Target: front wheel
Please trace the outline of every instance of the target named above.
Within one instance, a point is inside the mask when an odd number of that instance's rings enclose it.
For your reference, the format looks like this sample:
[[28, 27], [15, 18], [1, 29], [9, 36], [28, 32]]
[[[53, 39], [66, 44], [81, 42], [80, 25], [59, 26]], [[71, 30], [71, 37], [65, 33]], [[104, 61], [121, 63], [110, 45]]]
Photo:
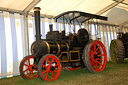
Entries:
[[34, 65], [35, 67], [34, 62], [34, 57], [31, 55], [27, 55], [29, 56], [24, 57], [21, 62], [19, 68], [20, 74], [22, 78], [26, 79], [30, 79], [38, 77], [38, 74], [37, 69], [34, 69]]
[[50, 54], [43, 56], [40, 60], [38, 64], [38, 71], [39, 77], [41, 80], [50, 81], [56, 80], [59, 76], [60, 74], [61, 69], [61, 65], [58, 58], [54, 55]]
[[94, 41], [89, 41], [85, 47], [83, 51], [83, 55], [82, 56], [84, 64], [87, 70], [91, 72], [96, 72], [103, 71], [105, 69], [107, 60], [107, 56], [106, 51], [104, 46], [100, 41], [96, 40]]

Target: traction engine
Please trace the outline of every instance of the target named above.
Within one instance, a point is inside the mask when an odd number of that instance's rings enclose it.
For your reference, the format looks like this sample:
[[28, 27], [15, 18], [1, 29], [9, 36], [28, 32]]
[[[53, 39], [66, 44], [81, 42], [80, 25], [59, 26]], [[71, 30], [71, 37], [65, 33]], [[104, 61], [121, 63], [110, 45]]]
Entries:
[[98, 19], [107, 20], [107, 17], [100, 16], [92, 14], [76, 11], [70, 11], [63, 13], [59, 15], [54, 18], [55, 22], [63, 23], [65, 26], [65, 24], [69, 24], [70, 26], [74, 26], [73, 33], [69, 33], [67, 36], [65, 31], [66, 31], [65, 27], [63, 28], [65, 29], [60, 32], [58, 31], [53, 31], [53, 25], [49, 25], [50, 29], [50, 30], [46, 35], [46, 39], [41, 39], [40, 28], [40, 9], [39, 7], [35, 7], [34, 9], [36, 34], [35, 37], [36, 37], [36, 41], [33, 42], [31, 46], [31, 55], [29, 55], [23, 58], [20, 64], [20, 68], [19, 66], [20, 71], [20, 75], [25, 79], [30, 79], [38, 77], [42, 80], [49, 81], [55, 80], [59, 77], [61, 69], [62, 67], [64, 70], [68, 70], [70, 71], [75, 70], [81, 67], [81, 68], [85, 68], [89, 71], [92, 72], [96, 72], [103, 71], [106, 65], [107, 57], [106, 51], [104, 46], [101, 42], [97, 40], [93, 41], [94, 40], [89, 39], [89, 35], [86, 29], [84, 28], [79, 29], [76, 34], [75, 26], [76, 22], [81, 26], [81, 22], [82, 23], [90, 19], [94, 18]]
[[127, 31], [126, 33], [120, 32], [118, 33], [116, 34], [118, 34], [117, 39], [112, 40], [110, 44], [110, 54], [112, 62], [117, 63], [122, 63], [126, 57], [127, 59], [128, 57], [128, 38], [127, 40], [128, 36], [128, 35]]

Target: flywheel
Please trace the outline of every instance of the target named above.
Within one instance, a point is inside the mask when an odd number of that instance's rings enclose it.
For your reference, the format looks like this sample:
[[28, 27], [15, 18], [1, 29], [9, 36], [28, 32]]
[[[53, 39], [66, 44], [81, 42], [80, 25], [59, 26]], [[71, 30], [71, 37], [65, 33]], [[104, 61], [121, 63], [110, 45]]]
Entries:
[[87, 30], [82, 28], [83, 29], [79, 29], [77, 33], [77, 39], [80, 44], [84, 46], [85, 46], [85, 45], [89, 40], [89, 35]]

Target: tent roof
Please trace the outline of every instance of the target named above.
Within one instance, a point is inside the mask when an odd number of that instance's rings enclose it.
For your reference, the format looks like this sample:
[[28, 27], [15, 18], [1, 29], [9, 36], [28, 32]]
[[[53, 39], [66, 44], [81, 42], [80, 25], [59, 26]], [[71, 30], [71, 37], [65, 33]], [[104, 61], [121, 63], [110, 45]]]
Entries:
[[[112, 0], [92, 0], [91, 1], [85, 0], [44, 0], [40, 2], [38, 2], [40, 3], [35, 6], [38, 6], [42, 8], [41, 12], [42, 14], [51, 15], [55, 16], [61, 13], [68, 11], [81, 11], [94, 14], [101, 10], [103, 8], [107, 6], [113, 2]], [[105, 1], [104, 5], [103, 3]], [[53, 2], [52, 3], [52, 4], [49, 3]]]
[[31, 0], [18, 0], [20, 1], [14, 0], [0, 0], [0, 7], [11, 9], [23, 10], [33, 1]]
[[41, 8], [41, 13], [43, 17], [53, 18], [57, 15], [64, 12], [69, 11], [80, 11], [88, 13], [100, 15], [108, 17], [108, 21], [101, 21], [99, 22], [106, 23], [107, 23], [119, 25], [124, 26], [122, 25], [127, 25], [128, 21], [127, 16], [128, 18], [128, 0], [19, 0], [21, 1], [13, 0], [1, 0], [0, 6], [0, 10], [3, 11], [9, 11], [23, 13], [29, 11], [30, 11], [30, 14], [33, 14], [33, 10], [32, 10], [34, 6], [37, 6]]

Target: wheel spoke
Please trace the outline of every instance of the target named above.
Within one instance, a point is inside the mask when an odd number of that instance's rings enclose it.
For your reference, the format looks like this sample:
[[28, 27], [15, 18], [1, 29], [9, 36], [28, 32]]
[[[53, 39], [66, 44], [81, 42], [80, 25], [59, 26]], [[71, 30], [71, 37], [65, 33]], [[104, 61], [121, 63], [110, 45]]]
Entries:
[[30, 74], [29, 72], [28, 77], [30, 76], [31, 72], [30, 70]]
[[97, 53], [96, 51], [96, 56], [100, 51], [100, 49]]
[[104, 56], [104, 54], [99, 54], [101, 55], [96, 55], [99, 56]]
[[54, 66], [52, 67], [57, 67], [59, 65], [57, 64]]
[[95, 52], [94, 51], [90, 49], [91, 54]]
[[43, 64], [41, 65], [46, 68], [47, 66]]
[[48, 57], [47, 60], [48, 64], [50, 64]]
[[95, 45], [92, 45], [92, 51], [95, 51]]
[[93, 58], [94, 57], [92, 53], [90, 56], [89, 54], [89, 58]]
[[51, 70], [52, 78], [52, 80], [54, 76], [52, 71]]
[[90, 56], [89, 59], [92, 59], [94, 57]]
[[24, 64], [22, 65], [28, 66], [30, 65]]
[[51, 65], [54, 59], [52, 58], [51, 63], [50, 61]]
[[95, 65], [94, 64], [94, 61], [91, 61], [91, 66]]
[[48, 71], [46, 74], [46, 80], [48, 77]]
[[99, 58], [96, 59], [101, 61], [101, 59]]
[[91, 63], [92, 65], [93, 60], [94, 59], [90, 58]]
[[28, 67], [25, 71], [22, 72], [26, 72], [28, 69], [29, 71]]
[[99, 45], [95, 51], [97, 52], [97, 51], [100, 47]]
[[57, 73], [57, 71], [54, 70], [52, 71]]
[[94, 62], [94, 66], [96, 70], [96, 66]]
[[40, 72], [43, 74], [47, 72], [48, 71], [43, 71], [45, 72]]
[[97, 63], [101, 65], [103, 64], [98, 61], [97, 62]]
[[34, 76], [36, 75], [34, 74], [32, 70], [33, 77]]
[[91, 52], [94, 52], [92, 51], [94, 50], [90, 49]]
[[30, 59], [29, 61], [30, 57], [28, 60], [28, 64], [30, 65]]

